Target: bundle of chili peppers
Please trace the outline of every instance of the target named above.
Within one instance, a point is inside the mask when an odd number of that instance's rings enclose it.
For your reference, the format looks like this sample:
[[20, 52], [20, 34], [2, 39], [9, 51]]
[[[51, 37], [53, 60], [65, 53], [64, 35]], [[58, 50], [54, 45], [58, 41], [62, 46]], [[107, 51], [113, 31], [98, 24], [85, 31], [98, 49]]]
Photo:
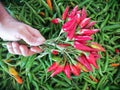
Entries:
[[58, 24], [62, 22], [63, 25], [62, 26], [61, 33], [59, 34], [64, 34], [65, 36], [65, 40], [61, 40], [64, 38], [60, 38], [55, 45], [56, 48], [55, 48], [51, 50], [52, 54], [52, 58], [53, 57], [55, 62], [48, 68], [48, 72], [50, 72], [52, 71], [51, 77], [52, 75], [52, 77], [62, 72], [64, 72], [67, 77], [68, 78], [70, 79], [71, 78], [71, 74], [76, 75], [74, 76], [79, 76], [81, 71], [88, 72], [88, 71], [92, 71], [92, 67], [90, 66], [94, 66], [97, 70], [98, 69], [97, 60], [101, 57], [99, 54], [100, 51], [105, 51], [105, 50], [102, 46], [95, 42], [92, 42], [92, 35], [99, 31], [98, 29], [94, 29], [93, 25], [97, 23], [94, 21], [90, 21], [90, 18], [87, 18], [87, 14], [85, 8], [81, 9], [83, 10], [78, 10], [78, 6], [75, 6], [74, 9], [71, 10], [71, 12], [69, 12], [70, 7], [69, 9], [68, 5], [62, 15], [62, 18], [58, 18], [52, 19], [52, 23], [57, 24]]

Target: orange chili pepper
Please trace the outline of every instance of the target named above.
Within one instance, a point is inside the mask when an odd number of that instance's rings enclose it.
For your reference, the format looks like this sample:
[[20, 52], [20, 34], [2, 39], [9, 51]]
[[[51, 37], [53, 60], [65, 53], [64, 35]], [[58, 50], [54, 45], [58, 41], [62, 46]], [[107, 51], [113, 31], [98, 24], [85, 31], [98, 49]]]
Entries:
[[52, 4], [51, 0], [46, 0], [47, 3], [50, 9], [52, 10], [53, 6], [52, 8]]
[[16, 77], [15, 75], [15, 80], [20, 84], [24, 83], [23, 82], [22, 78], [21, 78], [17, 75]]
[[110, 66], [115, 67], [116, 67], [120, 66], [120, 64], [118, 63], [114, 63], [110, 64]]
[[98, 82], [98, 79], [95, 78], [91, 75], [88, 77], [94, 81], [94, 82]]
[[81, 69], [82, 70], [85, 72], [89, 72], [87, 68], [83, 65], [81, 63], [77, 63], [77, 67], [78, 65]]

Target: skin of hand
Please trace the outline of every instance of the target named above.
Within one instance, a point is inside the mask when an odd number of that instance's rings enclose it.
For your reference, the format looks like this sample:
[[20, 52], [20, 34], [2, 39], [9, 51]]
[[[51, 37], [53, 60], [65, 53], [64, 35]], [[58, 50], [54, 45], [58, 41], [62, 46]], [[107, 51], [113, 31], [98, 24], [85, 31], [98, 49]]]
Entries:
[[[18, 21], [14, 19], [8, 14], [0, 2], [0, 37], [4, 40], [9, 41], [13, 41], [8, 43], [7, 44], [7, 48], [10, 53], [19, 55], [28, 56], [33, 55], [33, 54], [42, 52], [42, 48], [41, 50], [38, 46], [44, 43], [45, 39], [40, 33], [37, 29], [35, 29], [28, 25]], [[26, 45], [22, 44], [19, 44], [18, 41], [20, 40], [24, 40], [27, 44], [31, 46], [29, 49]]]
[[[15, 41], [13, 42], [10, 43], [10, 41], [7, 45], [7, 48], [10, 53], [15, 54], [26, 56], [29, 56], [33, 54], [38, 53], [42, 51], [38, 46], [42, 44], [43, 44], [43, 43], [45, 40], [45, 38], [41, 35], [39, 31], [31, 27], [30, 26], [20, 22], [13, 19], [8, 19], [1, 24], [3, 25], [0, 25], [0, 37], [4, 40], [11, 41]], [[21, 39], [25, 41], [25, 42], [31, 46], [31, 48], [27, 49], [29, 48], [25, 45], [20, 45], [17, 41], [21, 40]]]

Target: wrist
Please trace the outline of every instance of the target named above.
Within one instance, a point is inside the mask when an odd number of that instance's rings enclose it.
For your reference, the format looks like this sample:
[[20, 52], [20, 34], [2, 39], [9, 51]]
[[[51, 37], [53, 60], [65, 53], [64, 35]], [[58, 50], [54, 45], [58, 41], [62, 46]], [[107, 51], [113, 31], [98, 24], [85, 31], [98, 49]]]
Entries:
[[5, 9], [1, 3], [0, 4], [0, 22], [1, 24], [5, 22], [10, 19], [12, 19], [12, 18]]

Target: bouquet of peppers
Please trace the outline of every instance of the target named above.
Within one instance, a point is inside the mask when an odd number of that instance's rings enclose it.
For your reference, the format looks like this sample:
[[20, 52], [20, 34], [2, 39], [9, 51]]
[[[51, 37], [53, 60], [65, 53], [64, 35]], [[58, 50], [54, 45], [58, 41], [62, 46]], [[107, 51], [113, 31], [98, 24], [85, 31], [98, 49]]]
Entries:
[[63, 13], [61, 18], [56, 18], [51, 20], [52, 23], [57, 24], [62, 23], [62, 26], [61, 31], [58, 37], [52, 40], [48, 40], [46, 43], [46, 45], [48, 45], [51, 53], [52, 53], [53, 64], [49, 67], [47, 71], [50, 72], [52, 72], [51, 77], [52, 77], [62, 72], [64, 72], [67, 78], [71, 79], [71, 74], [76, 75], [74, 76], [79, 76], [81, 71], [88, 72], [88, 71], [92, 71], [92, 67], [90, 66], [94, 66], [97, 70], [98, 68], [98, 66], [96, 61], [101, 57], [99, 54], [100, 50], [104, 52], [105, 50], [102, 46], [97, 43], [92, 41], [92, 35], [99, 31], [99, 29], [94, 29], [94, 27], [93, 26], [97, 23], [94, 21], [90, 21], [90, 18], [87, 17], [87, 14], [85, 8], [81, 9], [83, 10], [78, 10], [78, 6], [75, 6], [69, 13], [69, 9], [71, 9], [67, 6]]

